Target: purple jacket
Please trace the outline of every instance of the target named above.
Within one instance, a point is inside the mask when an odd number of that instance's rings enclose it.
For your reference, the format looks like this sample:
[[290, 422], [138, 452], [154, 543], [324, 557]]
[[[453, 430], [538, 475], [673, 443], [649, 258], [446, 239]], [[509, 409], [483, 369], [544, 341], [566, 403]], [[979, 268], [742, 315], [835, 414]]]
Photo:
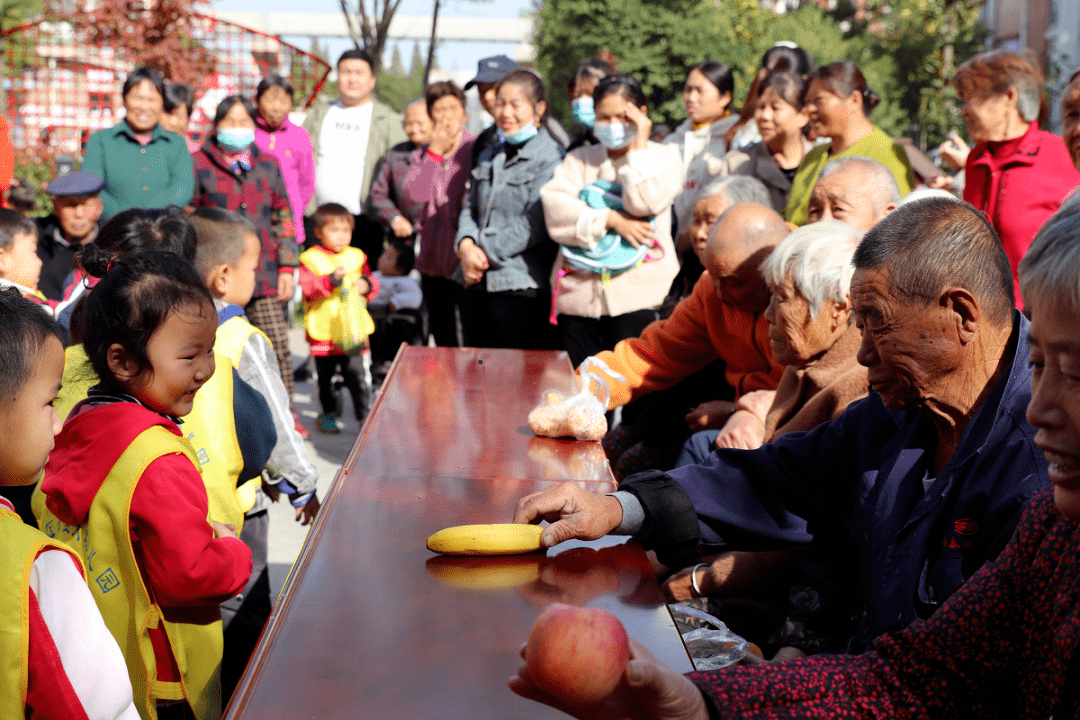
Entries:
[[427, 144], [413, 151], [413, 160], [404, 184], [403, 205], [421, 207], [414, 223], [419, 231], [420, 249], [416, 259], [416, 268], [422, 274], [450, 279], [459, 262], [455, 249], [455, 237], [471, 166], [471, 154], [474, 138], [466, 129], [460, 144], [453, 154], [446, 156], [439, 163], [427, 151]]
[[[315, 191], [315, 168], [313, 150], [310, 138], [306, 130], [294, 124], [286, 117], [278, 128], [272, 131], [267, 128], [265, 121], [261, 118], [256, 118], [255, 142], [259, 149], [271, 155], [278, 161], [284, 181], [293, 216], [297, 219], [303, 218], [304, 212]], [[301, 245], [305, 240], [303, 223], [296, 221], [296, 241]]]

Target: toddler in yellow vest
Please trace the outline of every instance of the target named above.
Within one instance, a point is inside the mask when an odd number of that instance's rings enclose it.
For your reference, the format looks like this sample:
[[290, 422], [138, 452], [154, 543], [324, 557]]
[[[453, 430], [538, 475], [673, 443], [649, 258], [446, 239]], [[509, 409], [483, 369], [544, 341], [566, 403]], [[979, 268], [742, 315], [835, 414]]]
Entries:
[[[349, 245], [355, 220], [345, 207], [335, 203], [328, 203], [318, 207], [313, 217], [314, 232], [319, 243], [300, 255], [299, 277], [303, 294], [306, 332], [318, 378], [319, 395], [323, 413], [317, 421], [317, 427], [321, 432], [336, 433], [340, 431], [336, 416], [337, 399], [333, 386], [333, 375], [340, 370], [351, 396], [358, 423], [362, 423], [369, 408], [371, 392], [370, 353], [365, 347], [358, 359], [347, 354], [333, 342], [332, 326], [341, 316], [343, 291], [357, 291], [369, 301], [378, 296], [378, 284], [371, 274], [365, 253]], [[366, 323], [373, 328], [369, 316]]]
[[[104, 622], [84, 578], [84, 563], [66, 545], [23, 523], [8, 499], [0, 496], [0, 718], [47, 718], [104, 717], [134, 720], [138, 717], [123, 656]], [[60, 385], [64, 361], [60, 326], [36, 306], [11, 289], [0, 291], [0, 486], [7, 488], [36, 484], [62, 424], [53, 406]]]
[[248, 321], [244, 312], [255, 286], [260, 243], [252, 225], [241, 215], [219, 208], [199, 208], [190, 216], [197, 235], [195, 268], [213, 297], [218, 316], [218, 325], [215, 352], [229, 359], [241, 378], [266, 399], [277, 436], [277, 441], [266, 464], [268, 483], [266, 488], [260, 483], [254, 488], [250, 508], [246, 511], [240, 537], [252, 550], [253, 572], [242, 594], [222, 605], [225, 645], [222, 667], [223, 698], [227, 701], [239, 680], [271, 611], [270, 587], [268, 577], [268, 506], [282, 494], [287, 495], [295, 510], [296, 520], [305, 526], [314, 520], [321, 506], [316, 491], [318, 472], [296, 427], [290, 410], [288, 393], [281, 379], [273, 346], [267, 336]]
[[41, 485], [49, 511], [64, 527], [51, 529], [58, 538], [67, 537], [86, 564], [90, 587], [107, 626], [124, 651], [136, 707], [144, 720], [190, 717], [213, 720], [221, 714], [219, 666], [222, 660], [222, 632], [218, 605], [244, 589], [251, 571], [251, 554], [232, 528], [212, 516], [196, 452], [180, 430], [181, 418], [191, 413], [198, 392], [214, 374], [217, 319], [212, 299], [191, 264], [171, 252], [145, 251], [118, 260], [92, 245], [84, 247], [81, 262], [89, 274], [103, 278], [85, 300], [84, 349], [98, 382], [72, 410], [58, 437]]

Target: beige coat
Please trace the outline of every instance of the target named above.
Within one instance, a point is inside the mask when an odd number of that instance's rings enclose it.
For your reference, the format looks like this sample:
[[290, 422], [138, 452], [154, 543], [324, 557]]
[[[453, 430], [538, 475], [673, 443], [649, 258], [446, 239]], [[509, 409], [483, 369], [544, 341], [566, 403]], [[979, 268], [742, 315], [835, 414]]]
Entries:
[[[761, 180], [768, 190], [773, 209], [780, 213], [784, 211], [792, 183], [777, 166], [764, 142], [759, 142], [740, 150], [729, 151], [725, 157], [722, 166], [722, 175], [738, 175], [751, 176]], [[803, 153], [804, 157], [815, 145], [803, 138]]]
[[631, 269], [611, 277], [606, 283], [595, 273], [573, 272], [561, 273], [566, 268], [561, 254], [557, 256], [551, 281], [558, 313], [593, 318], [620, 315], [638, 310], [656, 308], [661, 304], [679, 267], [671, 235], [671, 205], [681, 186], [681, 168], [677, 147], [650, 142], [647, 148], [629, 152], [614, 161], [608, 157], [606, 148], [599, 144], [580, 147], [569, 153], [540, 193], [549, 234], [558, 244], [593, 249], [607, 231], [607, 210], [590, 208], [578, 196], [585, 185], [601, 179], [618, 183], [623, 187], [622, 200], [626, 213], [636, 217], [654, 216], [662, 258], [643, 262]]
[[730, 114], [704, 127], [694, 130], [689, 119], [680, 124], [673, 132], [664, 139], [664, 144], [675, 146], [679, 152], [682, 188], [673, 205], [680, 232], [691, 226], [694, 207], [702, 192], [712, 179], [723, 174], [723, 161], [727, 151], [724, 135], [739, 118], [734, 114]]

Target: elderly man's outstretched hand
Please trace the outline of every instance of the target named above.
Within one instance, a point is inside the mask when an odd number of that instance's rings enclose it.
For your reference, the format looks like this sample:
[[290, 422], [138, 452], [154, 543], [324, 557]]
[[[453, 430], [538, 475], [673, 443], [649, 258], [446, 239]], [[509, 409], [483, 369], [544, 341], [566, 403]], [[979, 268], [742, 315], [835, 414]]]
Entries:
[[545, 520], [552, 524], [543, 531], [541, 539], [543, 546], [549, 547], [570, 539], [592, 540], [600, 538], [618, 527], [622, 520], [622, 507], [614, 497], [593, 494], [571, 483], [564, 483], [550, 489], [527, 496], [518, 502], [514, 517], [514, 523], [538, 523]]
[[533, 682], [524, 665], [509, 681], [510, 690], [522, 696], [546, 704], [581, 720], [707, 720], [708, 712], [700, 691], [689, 679], [661, 662], [636, 640], [630, 638], [630, 660], [619, 685], [611, 695], [596, 704], [582, 707], [568, 705], [542, 690]]

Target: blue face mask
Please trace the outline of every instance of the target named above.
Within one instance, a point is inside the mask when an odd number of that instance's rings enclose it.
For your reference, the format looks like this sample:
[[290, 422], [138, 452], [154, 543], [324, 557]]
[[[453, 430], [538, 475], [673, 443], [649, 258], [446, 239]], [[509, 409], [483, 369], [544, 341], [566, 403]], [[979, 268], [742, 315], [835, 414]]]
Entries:
[[632, 123], [596, 123], [593, 128], [593, 133], [597, 140], [605, 147], [612, 150], [623, 149], [632, 143], [636, 135], [637, 129]]
[[516, 132], [508, 135], [501, 134], [505, 142], [514, 145], [521, 145], [536, 136], [538, 132], [538, 128], [534, 125], [528, 124]]
[[227, 151], [238, 152], [245, 150], [254, 142], [255, 135], [254, 128], [248, 128], [246, 129], [219, 129], [216, 134], [216, 138], [219, 145]]
[[574, 99], [570, 104], [571, 116], [575, 122], [586, 128], [592, 128], [596, 118], [593, 97], [584, 96]]

